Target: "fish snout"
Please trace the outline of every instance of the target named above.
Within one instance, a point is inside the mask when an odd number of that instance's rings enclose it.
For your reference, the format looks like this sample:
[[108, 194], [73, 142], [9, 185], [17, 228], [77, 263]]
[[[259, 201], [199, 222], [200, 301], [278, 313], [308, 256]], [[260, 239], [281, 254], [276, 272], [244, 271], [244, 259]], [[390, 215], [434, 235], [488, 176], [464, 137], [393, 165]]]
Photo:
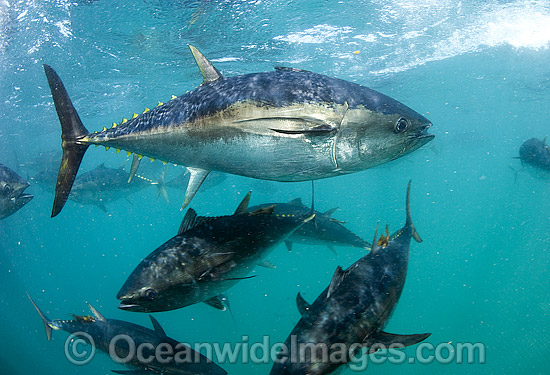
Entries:
[[420, 128], [417, 136], [420, 138], [427, 138], [431, 139], [435, 137], [435, 135], [427, 132], [430, 127], [432, 127], [433, 124], [430, 122], [426, 122], [428, 123], [423, 124]]

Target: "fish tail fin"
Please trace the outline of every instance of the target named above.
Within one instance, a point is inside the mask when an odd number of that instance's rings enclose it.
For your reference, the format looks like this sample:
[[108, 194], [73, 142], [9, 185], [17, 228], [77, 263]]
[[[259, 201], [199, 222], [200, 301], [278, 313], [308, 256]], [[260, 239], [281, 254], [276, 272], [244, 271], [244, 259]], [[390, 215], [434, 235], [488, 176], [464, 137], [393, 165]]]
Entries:
[[67, 200], [83, 157], [89, 145], [80, 140], [90, 134], [82, 123], [73, 105], [61, 80], [53, 68], [44, 63], [44, 68], [62, 130], [62, 145], [63, 153], [58, 175], [55, 191], [55, 197], [51, 217], [57, 216], [65, 204]]
[[46, 316], [40, 309], [33, 300], [30, 296], [28, 292], [27, 291], [27, 296], [37, 311], [41, 318], [44, 324], [45, 329], [48, 341], [52, 340], [51, 339], [52, 333], [52, 329], [50, 325], [50, 321]]
[[406, 226], [411, 228], [411, 236], [419, 243], [423, 242], [421, 238], [417, 232], [412, 221], [410, 209], [410, 196], [411, 184], [411, 180], [409, 180], [407, 189], [406, 204]]

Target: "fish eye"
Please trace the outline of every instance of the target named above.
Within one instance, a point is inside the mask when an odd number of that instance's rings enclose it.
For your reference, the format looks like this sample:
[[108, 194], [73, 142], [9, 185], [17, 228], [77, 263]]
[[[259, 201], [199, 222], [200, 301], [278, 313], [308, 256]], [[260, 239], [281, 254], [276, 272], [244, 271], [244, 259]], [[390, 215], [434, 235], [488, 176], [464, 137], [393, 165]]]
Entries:
[[144, 293], [144, 297], [151, 300], [155, 299], [158, 295], [157, 291], [153, 289], [147, 289]]
[[3, 188], [3, 192], [6, 194], [10, 194], [12, 192], [12, 188], [9, 184], [5, 184]]
[[402, 117], [398, 119], [394, 127], [394, 133], [398, 134], [403, 132], [406, 131], [409, 125], [409, 121], [405, 118]]

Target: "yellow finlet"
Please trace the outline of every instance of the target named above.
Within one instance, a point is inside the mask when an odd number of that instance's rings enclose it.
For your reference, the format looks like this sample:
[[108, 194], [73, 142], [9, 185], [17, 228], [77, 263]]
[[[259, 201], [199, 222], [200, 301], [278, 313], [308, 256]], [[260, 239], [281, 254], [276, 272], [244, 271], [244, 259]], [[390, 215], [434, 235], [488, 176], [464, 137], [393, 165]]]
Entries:
[[133, 113], [132, 119], [134, 119], [138, 117], [138, 114], [137, 113]]
[[123, 118], [121, 122], [121, 124], [126, 123], [128, 120], [125, 118]]
[[141, 155], [137, 154], [138, 159], [141, 160], [143, 157], [143, 155]]
[[105, 150], [107, 151], [111, 148], [109, 146], [105, 146]]
[[157, 107], [163, 105], [164, 103], [159, 101], [157, 105]]
[[175, 99], [178, 97], [174, 95], [172, 95], [171, 98], [171, 100]]
[[148, 112], [149, 111], [151, 110], [147, 107], [146, 107], [143, 112], [144, 113]]
[[119, 149], [115, 149], [117, 154], [120, 153], [121, 150]]
[[102, 131], [106, 131], [108, 129], [105, 127], [103, 127]]
[[166, 161], [162, 161], [163, 165], [166, 165], [168, 163]]
[[153, 162], [156, 160], [154, 158], [150, 158], [150, 161]]
[[383, 248], [385, 248], [389, 243], [390, 238], [389, 233], [389, 228], [387, 224], [385, 230], [385, 236], [383, 233], [380, 238], [377, 242], [377, 244]]
[[112, 128], [113, 128], [117, 127], [117, 123], [113, 122], [112, 124]]
[[132, 153], [129, 151], [127, 151], [127, 157], [129, 157]]

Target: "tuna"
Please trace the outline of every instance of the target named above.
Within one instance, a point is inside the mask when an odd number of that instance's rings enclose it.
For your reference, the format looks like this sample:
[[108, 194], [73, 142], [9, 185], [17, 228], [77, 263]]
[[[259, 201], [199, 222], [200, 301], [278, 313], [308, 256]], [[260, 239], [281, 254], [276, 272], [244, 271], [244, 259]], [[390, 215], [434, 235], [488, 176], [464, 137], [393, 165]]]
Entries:
[[225, 310], [223, 293], [239, 281], [252, 277], [248, 274], [281, 242], [302, 225], [314, 217], [312, 211], [299, 215], [277, 215], [273, 206], [247, 212], [250, 194], [248, 193], [233, 215], [216, 217], [199, 217], [193, 209], [188, 210], [183, 220], [177, 235], [166, 242], [150, 254], [136, 267], [122, 287], [117, 296], [121, 301], [119, 308], [130, 311], [141, 312], [152, 312], [173, 310], [197, 303], [204, 302], [221, 310]]
[[403, 290], [408, 266], [410, 239], [421, 241], [412, 222], [410, 214], [410, 182], [406, 202], [406, 224], [390, 237], [388, 231], [376, 242], [376, 233], [371, 252], [357, 261], [345, 270], [338, 266], [329, 285], [312, 304], [307, 303], [298, 292], [297, 305], [302, 317], [288, 337], [271, 370], [271, 375], [320, 375], [333, 373], [351, 361], [362, 348], [369, 348], [370, 353], [382, 348], [393, 348], [413, 345], [426, 339], [430, 334], [399, 335], [385, 332], [384, 328], [391, 316]]
[[203, 76], [203, 83], [196, 89], [151, 109], [96, 132], [88, 132], [80, 119], [58, 74], [48, 64], [44, 67], [62, 129], [62, 160], [58, 175], [52, 217], [58, 215], [67, 199], [86, 149], [91, 145], [110, 147], [137, 155], [136, 160], [144, 156], [188, 167], [191, 173], [182, 208], [188, 205], [211, 170], [260, 179], [287, 182], [321, 179], [361, 171], [401, 157], [414, 151], [434, 138], [427, 130], [431, 125], [429, 120], [403, 104], [381, 93], [354, 83], [303, 70], [279, 67], [275, 71], [224, 77], [195, 47], [189, 46]]

